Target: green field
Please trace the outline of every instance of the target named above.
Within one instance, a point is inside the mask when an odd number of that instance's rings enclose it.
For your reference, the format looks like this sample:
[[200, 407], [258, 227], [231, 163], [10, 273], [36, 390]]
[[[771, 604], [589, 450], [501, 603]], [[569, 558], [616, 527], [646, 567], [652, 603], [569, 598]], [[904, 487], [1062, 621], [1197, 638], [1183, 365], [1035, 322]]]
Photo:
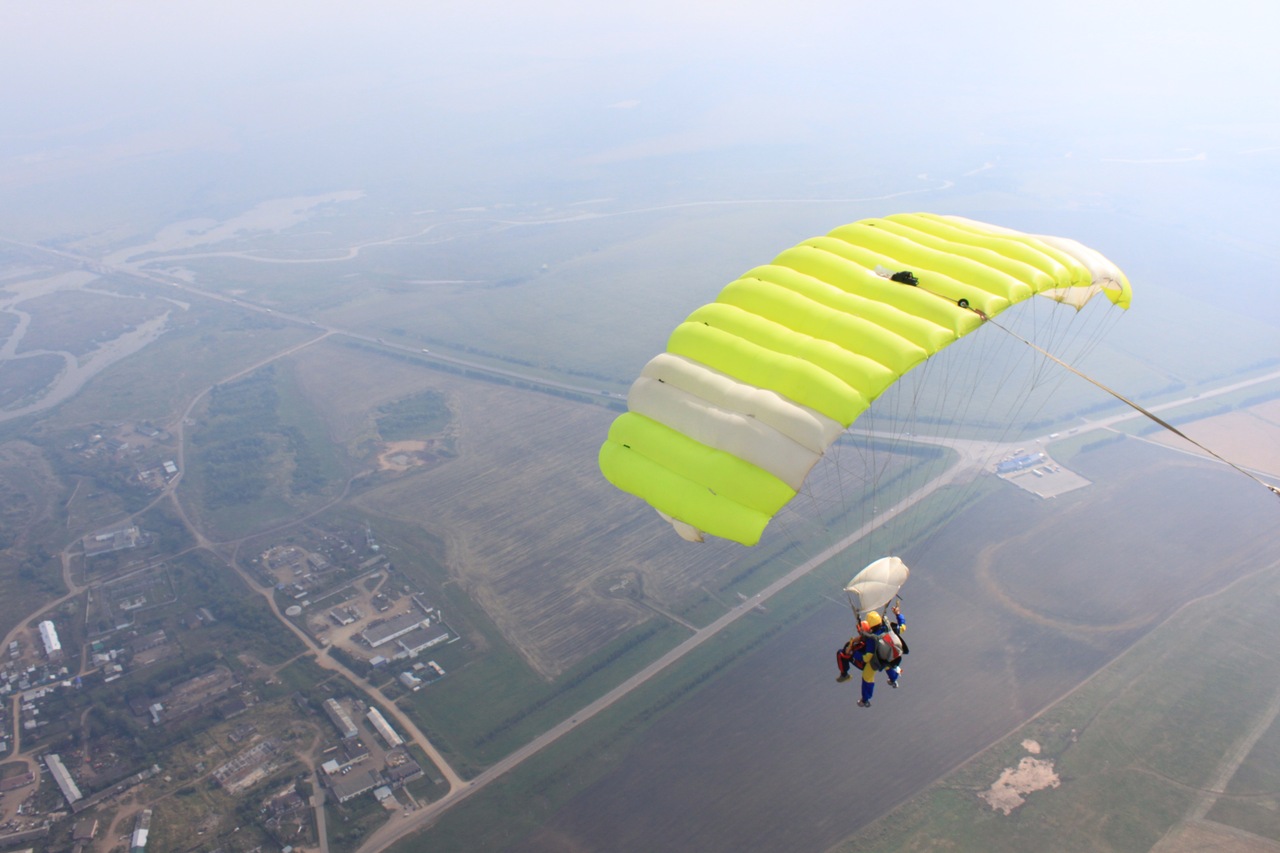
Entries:
[[223, 536], [248, 533], [289, 520], [332, 499], [345, 483], [346, 462], [299, 390], [287, 365], [272, 364], [236, 381], [214, 386], [191, 437], [189, 493], [211, 530]]
[[[909, 661], [908, 688], [876, 702], [903, 703], [900, 719], [922, 728], [881, 748], [857, 743], [866, 724], [886, 734], [896, 703], [878, 713], [846, 720], [851, 699], [833, 695], [827, 645], [839, 645], [839, 604], [829, 598], [847, 578], [835, 563], [821, 569], [768, 602], [768, 612], [746, 619], [488, 789], [452, 810], [412, 848], [446, 850], [468, 837], [496, 847], [522, 838], [523, 849], [555, 849], [556, 843], [591, 846], [613, 836], [621, 849], [634, 849], [646, 823], [670, 833], [673, 823], [681, 834], [651, 835], [652, 844], [704, 836], [716, 848], [752, 837], [752, 821], [785, 833], [789, 822], [806, 824], [826, 808], [856, 798], [855, 820], [870, 808], [894, 804], [879, 791], [916, 790], [936, 754], [958, 761], [1019, 725], [1204, 587], [1220, 586], [1214, 550], [1240, 573], [1273, 548], [1274, 536], [1224, 549], [1221, 535], [1267, 509], [1221, 473], [1204, 484], [1203, 498], [1219, 504], [1198, 529], [1172, 504], [1157, 499], [1189, 473], [1188, 462], [1153, 467], [1157, 452], [1130, 442], [1076, 460], [1083, 468], [1112, 470], [1115, 484], [1051, 502], [1036, 501], [1000, 483], [925, 554], [907, 595], [920, 657]], [[1234, 611], [1215, 602], [1189, 609], [1060, 705], [1061, 720], [1046, 713], [980, 768], [982, 783], [964, 778], [932, 795], [948, 804], [960, 797], [975, 824], [1000, 823], [976, 795], [1025, 752], [1019, 744], [1028, 736], [1041, 741], [1040, 757], [1058, 760], [1073, 777], [1096, 765], [1099, 784], [1081, 788], [1086, 802], [1073, 804], [1081, 823], [1111, 825], [1098, 841], [1124, 850], [1148, 845], [1187, 808], [1187, 791], [1204, 785], [1220, 758], [1274, 696], [1270, 668], [1241, 691], [1237, 711], [1234, 667], [1188, 667], [1186, 646], [1166, 639], [1189, 636], [1197, 617]], [[691, 795], [692, 803], [664, 797], [684, 776], [751, 779], [728, 800], [709, 790]], [[1169, 553], [1128, 552], [1170, 524], [1189, 536]], [[1115, 808], [1116, 799], [1132, 785], [1165, 785], [1148, 809]], [[980, 847], [987, 839], [972, 827], [945, 827], [919, 845], [957, 836]], [[902, 762], [892, 785], [849, 774], [870, 763], [893, 768]], [[1104, 738], [1097, 754], [1070, 745], [1071, 733], [1093, 728]], [[1087, 545], [1065, 553], [1055, 532], [1090, 531]], [[1242, 668], [1274, 641], [1274, 630], [1254, 640]], [[680, 739], [674, 764], [648, 759], [648, 752], [668, 753], [668, 739]], [[1184, 668], [1206, 677], [1188, 700]], [[1142, 561], [1142, 571], [1106, 571], [1111, 556], [1119, 567]], [[1182, 735], [1214, 720], [1208, 738]], [[1150, 729], [1120, 730], [1143, 714]], [[886, 826], [916, 826], [914, 813]], [[1005, 849], [1025, 849], [1029, 835], [1010, 842]], [[1061, 797], [1067, 786], [1030, 796]], [[975, 659], [973, 651], [995, 644], [992, 654]], [[1152, 568], [1166, 576], [1154, 589]], [[896, 836], [883, 843], [888, 850], [903, 842]], [[1235, 595], [1255, 595], [1243, 582]], [[619, 816], [620, 802], [637, 803]]]
[[[937, 850], [941, 847], [1015, 851], [1032, 849], [1051, 839], [1057, 848], [1124, 851], [1149, 849], [1206, 797], [1211, 805], [1209, 819], [1280, 841], [1280, 827], [1267, 803], [1275, 801], [1277, 725], [1274, 721], [1280, 681], [1280, 625], [1273, 616], [1280, 590], [1280, 566], [1272, 565], [1223, 592], [1189, 606], [1135, 645], [1060, 702], [839, 847], [841, 851]], [[1026, 795], [1026, 803], [1008, 816], [996, 812], [976, 796], [1027, 753], [1021, 744], [1030, 738], [1040, 745], [1039, 757], [1053, 762], [1062, 784]], [[1249, 751], [1221, 795], [1213, 792], [1224, 761], [1258, 724], [1271, 720], [1265, 736]], [[1215, 636], [1230, 636], [1232, 651], [1226, 660], [1216, 655]]]
[[404, 399], [395, 401], [380, 408], [376, 421], [379, 434], [387, 441], [397, 441], [418, 439], [438, 433], [450, 422], [451, 417], [445, 397], [441, 392], [433, 390]]
[[80, 291], [61, 291], [24, 301], [22, 307], [35, 318], [22, 338], [20, 352], [35, 350], [66, 351], [78, 356], [83, 356], [102, 344], [174, 308], [172, 304], [137, 294], [135, 284], [127, 281], [112, 281], [105, 283], [116, 293], [132, 288], [135, 292], [126, 297], [105, 295], [100, 293]]
[[141, 352], [106, 369], [72, 399], [57, 409], [53, 416], [57, 422], [68, 425], [98, 421], [151, 420], [165, 424], [178, 415], [195, 394], [270, 355], [315, 335], [300, 327], [221, 306], [205, 304], [197, 311], [171, 313], [165, 334]]
[[820, 571], [770, 600], [771, 616], [766, 620], [743, 619], [715, 638], [562, 739], [536, 755], [471, 799], [450, 810], [426, 833], [398, 843], [389, 849], [395, 853], [465, 849], [499, 849], [538, 830], [563, 804], [614, 770], [657, 719], [681, 706], [695, 694], [729, 672], [745, 656], [760, 649], [815, 608], [816, 592], [829, 588], [835, 578]]

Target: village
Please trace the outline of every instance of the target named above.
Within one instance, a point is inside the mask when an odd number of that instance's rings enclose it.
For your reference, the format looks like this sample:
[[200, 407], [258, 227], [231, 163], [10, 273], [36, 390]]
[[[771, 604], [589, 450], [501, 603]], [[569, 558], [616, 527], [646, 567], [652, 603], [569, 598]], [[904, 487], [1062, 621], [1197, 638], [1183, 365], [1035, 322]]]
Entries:
[[[417, 809], [447, 788], [435, 767], [358, 686], [321, 669], [319, 678], [294, 671], [307, 662], [305, 653], [277, 662], [267, 640], [231, 624], [245, 617], [241, 610], [195, 594], [202, 582], [184, 556], [165, 552], [162, 536], [140, 523], [104, 527], [81, 538], [73, 555], [74, 573], [84, 592], [10, 633], [0, 672], [0, 747], [0, 849], [95, 851], [152, 849], [172, 804], [190, 801], [195, 839], [252, 830], [268, 850], [317, 850], [325, 811], [361, 826], [388, 813]], [[356, 529], [308, 528], [244, 561], [250, 576], [273, 594], [282, 615], [336, 660], [397, 695], [409, 695], [446, 679], [447, 671], [432, 655], [461, 639], [426, 593], [396, 569], [367, 525]], [[142, 468], [137, 483], [156, 483], [176, 472], [164, 464]], [[120, 453], [95, 434], [74, 450], [79, 453]], [[226, 827], [217, 815], [240, 814], [241, 825]]]

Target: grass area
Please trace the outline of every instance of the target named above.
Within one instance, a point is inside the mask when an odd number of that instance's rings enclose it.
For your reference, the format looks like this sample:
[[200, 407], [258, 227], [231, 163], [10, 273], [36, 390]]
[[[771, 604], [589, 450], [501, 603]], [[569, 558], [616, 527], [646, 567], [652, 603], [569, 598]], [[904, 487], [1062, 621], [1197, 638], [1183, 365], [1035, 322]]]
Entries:
[[1232, 826], [1265, 838], [1280, 839], [1280, 764], [1280, 718], [1276, 718], [1253, 747], [1228, 785], [1224, 796], [1218, 799], [1206, 816], [1210, 820]]
[[[499, 240], [485, 221], [443, 223], [430, 240], [379, 245], [334, 265], [261, 263], [236, 258], [205, 258], [185, 260], [203, 282], [226, 290], [245, 289], [250, 299], [270, 301], [370, 335], [458, 351], [476, 350], [558, 369], [592, 374], [608, 386], [622, 387], [678, 320], [739, 273], [768, 259], [759, 250], [772, 234], [775, 246], [780, 224], [805, 216], [783, 205], [740, 210], [689, 210], [543, 223], [537, 227], [505, 230]], [[334, 222], [334, 244], [344, 244], [356, 221]], [[817, 231], [807, 224], [791, 229], [798, 238]], [[663, 257], [663, 275], [653, 275], [653, 258]], [[421, 219], [400, 225], [404, 229], [429, 224]], [[353, 290], [349, 276], [355, 276], [367, 286]]]
[[699, 627], [704, 627], [723, 615], [733, 606], [737, 596], [715, 596], [703, 591], [702, 594], [694, 596], [680, 606], [673, 608], [674, 612], [688, 622]]
[[429, 390], [420, 394], [388, 404], [380, 408], [376, 421], [378, 433], [387, 441], [397, 441], [423, 438], [437, 433], [447, 426], [452, 416], [444, 394], [437, 390]]
[[831, 583], [818, 572], [786, 589], [769, 601], [770, 616], [744, 618], [564, 738], [544, 750], [481, 793], [447, 812], [427, 834], [404, 840], [390, 848], [393, 853], [465, 849], [502, 849], [539, 828], [562, 804], [614, 769], [653, 722], [685, 701], [754, 650], [759, 649], [823, 603], [816, 593]]
[[136, 522], [140, 528], [156, 538], [152, 547], [158, 555], [175, 554], [186, 550], [195, 544], [194, 538], [179, 517], [171, 502], [165, 500], [135, 518]]
[[107, 368], [77, 395], [57, 409], [54, 418], [59, 424], [148, 420], [163, 424], [180, 413], [181, 407], [203, 389], [287, 347], [315, 336], [315, 331], [214, 304], [200, 304], [200, 311], [172, 312], [165, 333], [139, 353]]
[[21, 359], [6, 359], [0, 363], [0, 408], [20, 408], [24, 405], [35, 402], [42, 391], [47, 388], [65, 367], [64, 358], [54, 354], [41, 354]]
[[[175, 769], [170, 769], [168, 782], [162, 777], [151, 784], [155, 791], [149, 805], [153, 810], [150, 843], [163, 850], [253, 849], [258, 844], [270, 845], [273, 839], [262, 825], [259, 809], [270, 794], [288, 788], [305, 767], [295, 759], [287, 756], [265, 777], [244, 790], [228, 793], [207, 774], [254, 744], [250, 740], [233, 745], [226, 736], [235, 723], [216, 726], [181, 744], [170, 757]], [[273, 708], [260, 710], [254, 718], [261, 734], [276, 738], [285, 753], [305, 747], [305, 741], [311, 734], [307, 726], [291, 721], [292, 711], [287, 702]]]
[[[1280, 397], [1280, 382], [1273, 381], [1206, 398], [1196, 397], [1170, 411], [1160, 411], [1160, 417], [1176, 427], [1181, 427], [1233, 412], [1240, 412], [1261, 406]], [[1114, 430], [1130, 435], [1147, 437], [1160, 435], [1166, 428], [1144, 417], [1134, 417], [1113, 426]]]
[[685, 639], [689, 632], [664, 621], [652, 620], [593, 653], [550, 685], [535, 676], [514, 652], [494, 650], [473, 664], [451, 673], [436, 692], [429, 688], [410, 695], [406, 707], [432, 731], [446, 733], [447, 740], [469, 767], [487, 765], [501, 758], [625, 679], [631, 673]]
[[[369, 328], [389, 327], [399, 340], [447, 338], [457, 346], [553, 371], [624, 378], [633, 374], [637, 353], [651, 348], [636, 331], [620, 346], [622, 324], [666, 330], [700, 300], [688, 300], [688, 282], [732, 255], [734, 273], [742, 269], [734, 250], [714, 249], [721, 257], [708, 259], [704, 245], [713, 219], [690, 214], [630, 236], [620, 222], [569, 229], [527, 229], [536, 239], [517, 238], [476, 266], [452, 245], [447, 251], [414, 247], [362, 254], [360, 262], [340, 269], [369, 271], [373, 293], [359, 295], [336, 276], [306, 288], [322, 265], [276, 266], [266, 274], [281, 276], [263, 284], [263, 264], [229, 260], [220, 268], [238, 272], [218, 286], [258, 288], [255, 295], [338, 310]], [[466, 642], [440, 651], [450, 674], [446, 681], [404, 700], [433, 737], [440, 737], [464, 770], [476, 770], [571, 712], [680, 639], [684, 630], [652, 619], [638, 628], [620, 621], [605, 625], [598, 648], [562, 626], [531, 639], [544, 644], [548, 669], [567, 661], [550, 683], [536, 674], [506, 638], [518, 643], [525, 625], [547, 625], [546, 613], [570, 613], [577, 624], [600, 624], [622, 608], [577, 611], [594, 567], [628, 551], [586, 539], [592, 533], [569, 529], [562, 539], [531, 555], [500, 547], [481, 552], [478, 566], [553, 566], [550, 576], [583, 579], [576, 589], [566, 580], [562, 597], [540, 611], [519, 608], [550, 598], [544, 576], [533, 572], [481, 579], [488, 587], [447, 585], [441, 549], [426, 542], [395, 558], [400, 571], [426, 577], [450, 619], [460, 620]], [[233, 489], [205, 507], [220, 528], [239, 531], [300, 511], [296, 497], [322, 491], [341, 479], [343, 462], [290, 371], [279, 366], [246, 379], [239, 411], [229, 397], [200, 429], [224, 429], [234, 441], [223, 450], [261, 449], [232, 459], [239, 467], [229, 475], [198, 466], [212, 457], [194, 458], [184, 487], [212, 488], [212, 480], [259, 489], [249, 500]], [[745, 621], [609, 714], [613, 729], [595, 722], [513, 776], [509, 805], [517, 815], [531, 809], [548, 810], [611, 766], [608, 761], [656, 715], [675, 706], [728, 664], [807, 611], [818, 594], [847, 579], [843, 569], [826, 567], [770, 602], [770, 617]], [[175, 311], [173, 328], [147, 351], [162, 361], [130, 359], [104, 374], [83, 395], [100, 409], [76, 399], [59, 417], [112, 417], [111, 412], [175, 412], [179, 402], [232, 370], [207, 375], [228, 356], [241, 367], [307, 333], [263, 316], [235, 319], [235, 312], [216, 308], [218, 330], [198, 329]], [[458, 477], [416, 497], [409, 488], [390, 492], [384, 510], [393, 502], [405, 507], [405, 525], [431, 522], [436, 530], [465, 536], [480, 526], [474, 519], [524, 520], [523, 508], [464, 490], [476, 478]], [[701, 625], [725, 611], [716, 598], [756, 592], [780, 574], [780, 565], [754, 554], [751, 560], [705, 575], [710, 593], [670, 592], [676, 583], [645, 586], [672, 596], [675, 611]], [[279, 637], [254, 621], [263, 612], [257, 597], [240, 590], [226, 595], [232, 609], [246, 601], [246, 613], [218, 611], [220, 627], [181, 635], [193, 654], [203, 656], [248, 636], [270, 643]], [[407, 436], [440, 413], [429, 393], [382, 406], [384, 436]], [[599, 479], [588, 454], [575, 453], [580, 437], [598, 432], [601, 424], [588, 421], [569, 443], [575, 451], [539, 450], [541, 464], [585, 481]], [[626, 263], [647, 256], [660, 237], [669, 253], [696, 255], [695, 263], [654, 293], [644, 263]], [[501, 459], [507, 441], [477, 432], [468, 437], [491, 458], [494, 470], [477, 473], [510, 481], [533, 455], [520, 446]], [[597, 316], [604, 295], [592, 292], [601, 271], [620, 269], [625, 304], [606, 313], [619, 335], [583, 319]], [[476, 287], [421, 287], [395, 272], [396, 263], [481, 279]], [[506, 322], [546, 300], [550, 291], [575, 310], [550, 317], [551, 328]], [[490, 593], [486, 607], [503, 591], [512, 591], [509, 621], [499, 628], [466, 592]], [[305, 658], [282, 670], [281, 686], [300, 689], [323, 674]], [[180, 574], [185, 601], [206, 600], [225, 591], [197, 584], [204, 571]], [[598, 492], [582, 489], [583, 527], [599, 527]], [[918, 511], [931, 527], [953, 511], [941, 495]], [[530, 523], [508, 539], [533, 541], [526, 531], [572, 528], [558, 512], [550, 524]], [[534, 421], [530, 433], [562, 437], [563, 425]], [[281, 649], [254, 648], [265, 661], [281, 661], [291, 652]], [[1135, 361], [1123, 363], [1126, 376], [1146, 376], [1147, 366]], [[1143, 827], [1115, 827], [1116, 837], [1145, 837]], [[481, 546], [498, 538], [485, 529], [464, 545]], [[541, 494], [539, 482], [521, 481], [517, 494]], [[531, 813], [498, 831], [509, 832], [536, 820]], [[1180, 771], [1175, 762], [1145, 769], [1153, 774]], [[448, 257], [452, 267], [420, 263], [424, 257]], [[907, 490], [923, 473], [906, 471], [900, 484]], [[509, 297], [490, 315], [495, 287]], [[600, 244], [587, 251], [578, 244], [585, 232]], [[1128, 767], [1121, 771], [1143, 782], [1149, 777]], [[126, 393], [117, 401], [103, 395], [113, 390]], [[273, 378], [259, 387], [252, 383], [263, 375]], [[502, 403], [510, 399], [490, 392], [487, 397]], [[175, 349], [170, 340], [181, 340], [188, 350]], [[584, 346], [580, 329], [592, 328]], [[469, 847], [478, 836], [460, 835]], [[685, 229], [673, 248], [669, 238]], [[568, 545], [588, 555], [575, 558]], [[553, 494], [546, 503], [561, 506]]]
[[61, 490], [49, 466], [36, 447], [23, 441], [0, 442], [0, 480], [4, 485], [0, 498], [0, 597], [6, 604], [0, 611], [0, 634], [6, 633], [27, 615], [52, 598], [66, 592], [62, 582], [60, 561], [52, 554], [66, 535], [59, 506]]
[[348, 853], [357, 849], [367, 835], [388, 819], [389, 812], [371, 795], [363, 795], [340, 805], [331, 797], [326, 798], [327, 828], [329, 850], [333, 853]]
[[[204, 551], [194, 551], [164, 563], [155, 574], [158, 604], [148, 606], [135, 613], [136, 627], [140, 633], [162, 629], [180, 647], [182, 660], [206, 663], [221, 657], [233, 662], [236, 654], [249, 653], [267, 665], [279, 663], [303, 651], [302, 642], [277, 620], [260, 596], [248, 589], [225, 563]], [[163, 667], [150, 667], [131, 672], [114, 685], [99, 688], [109, 693], [146, 691], [152, 683], [164, 680]], [[198, 608], [206, 608], [216, 619], [211, 623], [202, 623], [192, 618]], [[106, 593], [97, 591], [97, 598], [102, 599]], [[100, 628], [95, 619], [90, 629]]]
[[19, 352], [36, 350], [65, 351], [82, 357], [104, 342], [112, 340], [167, 311], [175, 311], [173, 304], [138, 296], [121, 298], [83, 290], [55, 292], [24, 301], [21, 308], [34, 317], [22, 340]]
[[296, 494], [328, 493], [349, 474], [345, 456], [330, 438], [323, 421], [299, 387], [292, 365], [288, 364], [276, 372], [277, 418], [281, 429], [289, 439], [293, 454], [293, 469], [290, 473], [290, 491]]
[[[1214, 718], [1217, 696], [1235, 698], [1233, 667], [1188, 667], [1186, 637], [1195, 636], [1206, 611], [1235, 614], [1211, 604], [1188, 612], [1161, 635], [1141, 644], [1159, 661], [1105, 669], [1095, 678], [1097, 693], [1077, 692], [1071, 716], [1049, 721], [1034, 734], [1044, 747], [1040, 756], [1058, 761], [1065, 779], [1094, 773], [1098, 784], [1080, 786], [1080, 811], [1113, 807], [1104, 826], [1077, 847], [1090, 850], [1094, 841], [1126, 850], [1149, 845], [1188, 805], [1186, 792], [1202, 785], [1271, 689], [1271, 669], [1260, 670], [1260, 683], [1239, 697], [1246, 707], [1222, 715], [1224, 732], [1207, 732], [1192, 748], [1180, 733]], [[834, 560], [768, 601], [768, 613], [749, 616], [617, 705], [444, 816], [436, 827], [400, 850], [442, 850], [466, 844], [501, 849], [540, 829], [579, 793], [612, 772], [642, 743], [639, 733], [695, 695], [754, 650], [765, 648], [783, 627], [827, 606], [823, 597], [848, 579]], [[968, 809], [963, 826], [949, 826], [920, 845], [941, 844], [940, 838], [955, 840], [960, 849], [983, 849], [988, 842], [980, 823], [1002, 821], [975, 797], [1026, 751], [1019, 746], [1026, 733], [1009, 740], [1007, 751], [963, 781], [941, 787], [932, 795], [942, 809], [962, 804]], [[999, 482], [979, 483], [976, 491], [999, 490], [1001, 508], [1023, 508], [1008, 528], [1038, 539], [1042, 527], [1025, 525], [1032, 517], [1049, 529], [1056, 525], [1078, 530], [1091, 511], [1126, 505], [1136, 496], [1124, 490], [1086, 500], [1040, 504]], [[1027, 849], [1039, 837], [1052, 837], [1053, 827], [1042, 826], [995, 849]], [[941, 495], [917, 508], [927, 519], [945, 517], [952, 496]], [[1092, 754], [1073, 744], [1073, 735], [1091, 730], [1103, 736]], [[1113, 804], [1126, 801], [1131, 789], [1148, 797], [1133, 815]], [[1126, 731], [1132, 718], [1141, 716], [1153, 725], [1144, 739]], [[963, 580], [947, 586], [967, 602], [983, 600]], [[1132, 537], [1130, 528], [1116, 529], [1097, 524], [1095, 538]], [[1267, 636], [1251, 641], [1252, 650], [1267, 649], [1279, 637]], [[1160, 714], [1166, 714], [1178, 736], [1159, 732]], [[782, 762], [763, 748], [759, 759], [766, 768]], [[570, 835], [583, 815], [564, 813]], [[1202, 684], [1190, 685], [1184, 670], [1206, 675]], [[1071, 653], [1099, 653], [1073, 640]], [[1121, 468], [1109, 454], [1094, 463]], [[625, 788], [642, 787], [645, 781], [629, 777]], [[1063, 788], [1031, 796], [1060, 797]], [[1081, 821], [1058, 814], [1057, 821], [1073, 825]], [[901, 837], [883, 843], [883, 849], [896, 849]], [[1183, 589], [1186, 578], [1171, 579], [1169, 584]], [[1138, 454], [1143, 448], [1125, 447], [1120, 454]], [[937, 591], [938, 578], [921, 579]], [[911, 813], [901, 822], [910, 826], [917, 818]], [[1066, 761], [1075, 749], [1080, 762]], [[1253, 671], [1252, 656], [1241, 664]], [[850, 846], [863, 846], [861, 834]], [[1269, 590], [1261, 599], [1275, 601]], [[1044, 574], [1032, 568], [1027, 577]], [[1266, 615], [1261, 607], [1250, 616]]]
[[448, 793], [448, 785], [440, 771], [428, 757], [424, 751], [414, 744], [407, 744], [406, 748], [412, 758], [423, 770], [422, 777], [407, 784], [408, 792], [420, 802], [436, 801]]
[[[1062, 849], [1147, 850], [1181, 820], [1213, 782], [1224, 761], [1276, 699], [1280, 662], [1271, 651], [1280, 645], [1280, 626], [1275, 623], [1272, 604], [1280, 593], [1280, 574], [1274, 565], [1222, 594], [1177, 614], [1056, 705], [837, 848], [846, 851], [936, 850], [940, 845], [999, 851], [1034, 849], [1050, 837]], [[1280, 739], [1274, 722], [1265, 737], [1258, 741], [1210, 817], [1276, 838], [1274, 810], [1259, 807], [1256, 792], [1276, 790], [1275, 754]], [[994, 811], [976, 796], [1028, 753], [1022, 745], [1028, 738], [1040, 744], [1038, 758], [1052, 760], [1062, 783], [1056, 788], [1035, 792], [1010, 817]], [[1205, 615], [1230, 612], [1228, 625], [1234, 648], [1229, 666], [1217, 664], [1205, 633]]]
[[[687, 637], [688, 630], [654, 618], [596, 648], [551, 682], [533, 672], [482, 608], [454, 584], [436, 557], [442, 544], [426, 535], [421, 527], [394, 519], [378, 518], [372, 524], [394, 557], [397, 570], [428, 588], [427, 600], [438, 601], [449, 622], [467, 641], [432, 650], [432, 657], [449, 672], [445, 679], [404, 697], [400, 702], [460, 773], [472, 775], [563, 719]], [[747, 585], [741, 579], [726, 581], [725, 588], [759, 588], [776, 578], [780, 565], [753, 565]], [[843, 568], [825, 568], [814, 575], [816, 584], [831, 588]], [[816, 600], [815, 587], [797, 586], [799, 597]], [[328, 519], [346, 518], [351, 524], [357, 518], [345, 510], [327, 514]], [[761, 553], [760, 560], [767, 564], [770, 555]], [[791, 589], [777, 599], [786, 602]]]
[[269, 365], [240, 380], [213, 386], [199, 426], [192, 434], [189, 468], [191, 493], [199, 498], [202, 513], [218, 530], [241, 533], [277, 523], [332, 495], [344, 480], [345, 469], [341, 455], [299, 390], [287, 366]]
[[193, 463], [199, 473], [200, 493], [206, 510], [213, 511], [229, 507], [261, 503], [270, 486], [273, 470], [284, 467], [282, 458], [289, 449], [278, 433], [277, 396], [274, 386], [274, 368], [269, 366], [252, 375], [234, 382], [213, 386], [200, 427], [192, 433]]
[[18, 776], [26, 774], [30, 770], [25, 762], [20, 761], [0, 763], [0, 779], [7, 779], [14, 776]]
[[354, 693], [355, 689], [344, 676], [327, 670], [320, 666], [311, 657], [303, 657], [291, 662], [276, 673], [277, 684], [263, 690], [269, 690], [271, 695], [300, 693], [318, 709], [322, 706], [324, 700], [336, 696]]

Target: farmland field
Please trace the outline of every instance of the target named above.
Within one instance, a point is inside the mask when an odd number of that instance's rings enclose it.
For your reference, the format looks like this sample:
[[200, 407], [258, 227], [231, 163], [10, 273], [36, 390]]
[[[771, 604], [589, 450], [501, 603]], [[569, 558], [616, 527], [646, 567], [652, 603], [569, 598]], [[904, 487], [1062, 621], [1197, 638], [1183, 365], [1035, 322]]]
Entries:
[[661, 521], [602, 480], [594, 456], [613, 414], [600, 406], [570, 403], [498, 384], [471, 381], [335, 346], [324, 346], [296, 356], [301, 385], [318, 401], [334, 438], [352, 450], [373, 439], [373, 411], [390, 402], [432, 390], [442, 394], [453, 414], [458, 457], [390, 478], [354, 497], [355, 504], [375, 516], [388, 516], [422, 525], [445, 542], [448, 571], [466, 584], [469, 595], [491, 615], [509, 642], [544, 676], [553, 677], [602, 644], [655, 617], [652, 611], [600, 591], [598, 578], [641, 572], [646, 596], [670, 605], [702, 583], [713, 583], [735, 557], [724, 543], [701, 549], [679, 549]]
[[[661, 846], [727, 850], [750, 846], [830, 846], [1047, 707], [1185, 602], [1274, 563], [1280, 534], [1256, 535], [1271, 508], [1221, 470], [1198, 469], [1196, 499], [1181, 499], [1187, 464], [1130, 440], [1077, 458], [1079, 468], [1107, 467], [1120, 475], [1114, 484], [1094, 487], [1089, 533], [1068, 558], [1050, 534], [1057, 526], [1081, 526], [1057, 501], [1038, 502], [1011, 489], [998, 491], [919, 552], [903, 555], [918, 570], [907, 591], [910, 635], [916, 654], [907, 662], [902, 690], [879, 690], [870, 711], [853, 708], [854, 689], [833, 683], [832, 653], [849, 627], [847, 613], [822, 603], [810, 616], [746, 655], [652, 725], [600, 780], [575, 797], [520, 846], [529, 850], [561, 849], [567, 844], [641, 850]], [[1191, 516], [1203, 516], [1201, 551], [1165, 555], [1141, 573], [1126, 566], [1132, 524], [1185, 525]], [[1224, 717], [1221, 736], [1186, 757], [1166, 738], [1145, 768], [1192, 786], [1198, 760], [1247, 727], [1247, 714]], [[1161, 684], [1178, 726], [1193, 725], [1218, 704], [1178, 701], [1177, 648], [1152, 639], [1171, 672]], [[1095, 564], [1109, 565], [1049, 608], [1050, 591], [1061, 577]], [[1176, 819], [1182, 797], [1167, 810], [1148, 816], [1153, 823], [1133, 829], [1141, 835]], [[979, 568], [985, 550], [998, 571], [1000, 598]], [[1235, 692], [1215, 673], [1204, 690]], [[1216, 572], [1205, 578], [1204, 552], [1214, 551]], [[823, 595], [817, 583], [807, 585], [811, 605]], [[1146, 688], [1135, 687], [1130, 700], [1142, 707]], [[732, 796], [714, 780], [737, 779]], [[884, 767], [913, 768], [910, 774], [877, 772]], [[1110, 596], [1132, 607], [1107, 607]], [[935, 797], [956, 797], [944, 787]], [[470, 816], [483, 823], [479, 805]]]

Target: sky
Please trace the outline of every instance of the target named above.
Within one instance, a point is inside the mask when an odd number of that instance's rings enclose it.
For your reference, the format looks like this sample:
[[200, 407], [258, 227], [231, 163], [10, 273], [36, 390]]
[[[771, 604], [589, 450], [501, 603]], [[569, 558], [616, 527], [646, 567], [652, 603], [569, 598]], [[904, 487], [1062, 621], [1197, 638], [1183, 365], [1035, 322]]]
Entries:
[[0, 3], [0, 201], [30, 198], [23, 190], [81, 182], [111, 198], [111, 173], [127, 173], [150, 203], [174, 210], [250, 195], [408, 184], [446, 204], [482, 203], [513, 191], [528, 198], [598, 188], [621, 193], [669, 165], [675, 173], [755, 164], [749, 187], [803, 189], [800, 174], [856, 181], [911, 157], [925, 165], [945, 162], [947, 151], [978, 146], [997, 155], [1052, 142], [1059, 155], [1133, 162], [1198, 157], [1272, 170], [1280, 153], [1280, 115], [1271, 90], [1280, 73], [1280, 59], [1271, 44], [1280, 10], [1266, 2], [1105, 3], [926, 2], [659, 2], [623, 6], [580, 2], [378, 3]]

